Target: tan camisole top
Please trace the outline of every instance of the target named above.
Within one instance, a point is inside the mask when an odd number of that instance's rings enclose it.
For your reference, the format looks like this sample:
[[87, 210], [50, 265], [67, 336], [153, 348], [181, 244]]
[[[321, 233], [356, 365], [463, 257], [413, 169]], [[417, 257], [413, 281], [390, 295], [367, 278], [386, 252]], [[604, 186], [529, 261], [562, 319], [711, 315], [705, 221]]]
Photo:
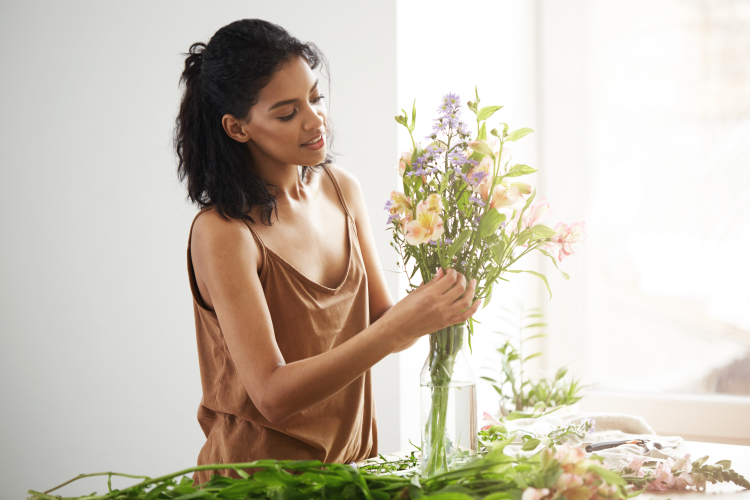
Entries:
[[[206, 306], [199, 293], [192, 264], [189, 238], [187, 253], [189, 279], [192, 292], [201, 380], [203, 395], [198, 411], [198, 420], [206, 436], [206, 442], [198, 455], [198, 464], [249, 462], [265, 458], [302, 460], [313, 459], [329, 463], [347, 463], [377, 456], [377, 425], [369, 370], [342, 390], [325, 400], [280, 422], [272, 423], [265, 419], [252, 402], [240, 378], [225, 340], [216, 313]], [[335, 177], [329, 169], [324, 167], [337, 192], [347, 220], [349, 266], [343, 281], [334, 289], [311, 281], [271, 249], [267, 248], [250, 223], [245, 222], [262, 250], [262, 264], [259, 275], [272, 320], [276, 341], [286, 363], [290, 363], [326, 352], [351, 338], [369, 326], [369, 312], [367, 278], [354, 223]], [[215, 471], [198, 471], [192, 478], [200, 483], [207, 481], [212, 473], [238, 477], [234, 471], [224, 469]], [[246, 326], [246, 335], [253, 335], [253, 324]]]

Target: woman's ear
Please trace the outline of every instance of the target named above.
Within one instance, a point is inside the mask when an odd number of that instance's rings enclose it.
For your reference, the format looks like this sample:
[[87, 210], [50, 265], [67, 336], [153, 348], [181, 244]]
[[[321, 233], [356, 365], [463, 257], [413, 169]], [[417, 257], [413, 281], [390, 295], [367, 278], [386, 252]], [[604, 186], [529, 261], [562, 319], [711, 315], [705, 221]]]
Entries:
[[246, 143], [250, 138], [249, 134], [245, 130], [242, 123], [230, 114], [225, 114], [222, 118], [222, 124], [223, 128], [229, 137], [241, 143]]

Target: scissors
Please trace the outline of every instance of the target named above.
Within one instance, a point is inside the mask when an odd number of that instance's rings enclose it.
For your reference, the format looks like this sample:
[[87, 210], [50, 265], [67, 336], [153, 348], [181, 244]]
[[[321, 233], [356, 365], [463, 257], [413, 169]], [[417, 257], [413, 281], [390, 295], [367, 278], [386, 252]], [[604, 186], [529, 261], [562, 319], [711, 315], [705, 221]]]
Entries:
[[643, 447], [650, 451], [651, 448], [662, 449], [662, 445], [659, 443], [653, 443], [649, 440], [639, 439], [634, 439], [632, 440], [628, 440], [604, 442], [588, 445], [584, 448], [586, 452], [590, 453], [619, 446], [625, 444], [635, 444]]

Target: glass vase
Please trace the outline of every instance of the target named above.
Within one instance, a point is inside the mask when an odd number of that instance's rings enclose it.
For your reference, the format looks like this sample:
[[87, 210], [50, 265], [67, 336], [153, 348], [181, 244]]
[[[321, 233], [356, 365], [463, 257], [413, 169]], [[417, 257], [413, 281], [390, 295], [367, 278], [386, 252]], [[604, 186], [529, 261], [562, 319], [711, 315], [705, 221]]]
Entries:
[[469, 333], [464, 323], [445, 328], [429, 335], [430, 351], [420, 375], [421, 395], [421, 449], [420, 472], [423, 477], [431, 477], [439, 473], [454, 469], [476, 458], [478, 453], [477, 428], [476, 379], [465, 352]]

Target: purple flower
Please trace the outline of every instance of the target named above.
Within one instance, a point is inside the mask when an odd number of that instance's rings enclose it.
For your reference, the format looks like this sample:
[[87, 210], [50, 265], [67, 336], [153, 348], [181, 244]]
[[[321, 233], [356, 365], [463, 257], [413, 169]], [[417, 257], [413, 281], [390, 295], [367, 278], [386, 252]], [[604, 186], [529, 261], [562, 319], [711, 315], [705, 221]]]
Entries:
[[400, 217], [400, 214], [393, 214], [388, 217], [387, 224], [391, 224], [392, 222]]
[[433, 246], [437, 246], [437, 243], [434, 241], [430, 240], [428, 243]]
[[470, 176], [470, 181], [469, 183], [474, 186], [476, 186], [480, 184], [484, 178], [488, 176], [488, 172], [482, 171], [478, 171], [476, 172]]
[[384, 209], [384, 210], [389, 211], [390, 211], [391, 207], [393, 206], [394, 202], [392, 199], [388, 199], [386, 203]]
[[445, 238], [445, 244], [448, 245], [453, 243], [453, 240], [448, 238]]
[[476, 203], [482, 207], [486, 205], [485, 204], [480, 198], [475, 196], [476, 195], [473, 195], [468, 198], [469, 203], [470, 202]]
[[453, 152], [448, 155], [448, 160], [455, 165], [460, 165], [465, 164], [467, 160], [465, 156], [462, 154], [458, 152]]
[[590, 423], [591, 427], [588, 432], [590, 434], [594, 433], [595, 431], [596, 420], [594, 419], [588, 419], [584, 422], [586, 423]]

